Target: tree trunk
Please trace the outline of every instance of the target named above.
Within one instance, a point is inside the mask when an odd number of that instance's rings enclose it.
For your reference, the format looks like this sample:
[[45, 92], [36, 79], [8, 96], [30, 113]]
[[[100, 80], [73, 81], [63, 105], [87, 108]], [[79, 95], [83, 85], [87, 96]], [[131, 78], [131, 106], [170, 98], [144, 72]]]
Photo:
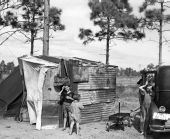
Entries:
[[161, 15], [160, 24], [159, 37], [159, 66], [161, 66], [162, 62], [162, 30], [163, 16], [163, 2], [161, 2]]
[[44, 7], [45, 5], [44, 11], [45, 9], [44, 14], [44, 24], [43, 39], [43, 55], [48, 56], [49, 54], [49, 12], [50, 4], [50, 0], [45, 0], [44, 3], [45, 4]]
[[[31, 30], [31, 50], [30, 55], [33, 55], [34, 51], [34, 47], [35, 33], [35, 28], [32, 27]], [[32, 19], [31, 23], [35, 23], [35, 13], [33, 13]], [[32, 8], [35, 8], [35, 4], [34, 2], [34, 7]]]
[[31, 30], [31, 50], [30, 55], [33, 55], [34, 47], [34, 30]]
[[107, 18], [107, 33], [106, 46], [106, 65], [109, 65], [109, 50], [110, 36], [110, 20], [111, 19]]

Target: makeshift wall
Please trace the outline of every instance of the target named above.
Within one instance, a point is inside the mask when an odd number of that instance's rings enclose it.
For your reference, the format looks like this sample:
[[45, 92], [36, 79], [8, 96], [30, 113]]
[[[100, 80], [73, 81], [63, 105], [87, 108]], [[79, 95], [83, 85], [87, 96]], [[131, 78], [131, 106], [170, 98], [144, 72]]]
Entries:
[[103, 120], [106, 120], [108, 117], [112, 112], [112, 108], [114, 104], [116, 95], [116, 69], [113, 67], [107, 67], [109, 68], [103, 67], [89, 67], [89, 81], [87, 82], [82, 83], [78, 83], [78, 92], [81, 96], [81, 102], [84, 104], [85, 108], [81, 111], [82, 115], [82, 123], [86, 123]]

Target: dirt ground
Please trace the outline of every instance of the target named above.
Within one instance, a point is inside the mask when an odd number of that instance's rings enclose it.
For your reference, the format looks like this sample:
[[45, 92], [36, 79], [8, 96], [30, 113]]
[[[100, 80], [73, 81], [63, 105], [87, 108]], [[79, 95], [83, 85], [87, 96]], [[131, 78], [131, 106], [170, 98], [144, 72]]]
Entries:
[[61, 129], [45, 130], [37, 131], [34, 126], [31, 126], [27, 123], [21, 122], [23, 123], [18, 123], [12, 120], [1, 120], [0, 129], [0, 139], [115, 139], [139, 139], [141, 138], [142, 139], [142, 137], [133, 127], [129, 128], [125, 128], [125, 131], [117, 130], [113, 130], [109, 132], [105, 131], [105, 124], [104, 122], [100, 122], [96, 123], [85, 124], [81, 126], [81, 136], [77, 136], [74, 132], [71, 136], [68, 134], [68, 130], [66, 131], [61, 131]]
[[[109, 132], [106, 131], [106, 121], [96, 122], [95, 123], [83, 124], [81, 126], [81, 136], [77, 136], [74, 132], [71, 136], [70, 134], [69, 136], [68, 129], [66, 131], [62, 131], [60, 128], [54, 129], [44, 129], [39, 131], [35, 129], [35, 125], [31, 125], [27, 122], [19, 122], [15, 121], [12, 119], [5, 119], [1, 118], [0, 121], [0, 139], [143, 139], [143, 137], [138, 131], [138, 125], [137, 121], [135, 121], [133, 126], [131, 127], [125, 127], [125, 131], [119, 130], [112, 130]], [[138, 99], [134, 97], [124, 97], [124, 98], [120, 100], [121, 104], [121, 112], [128, 111], [132, 110], [130, 109], [135, 109], [138, 105]], [[115, 109], [119, 108], [117, 106], [116, 107], [117, 103], [115, 107]]]

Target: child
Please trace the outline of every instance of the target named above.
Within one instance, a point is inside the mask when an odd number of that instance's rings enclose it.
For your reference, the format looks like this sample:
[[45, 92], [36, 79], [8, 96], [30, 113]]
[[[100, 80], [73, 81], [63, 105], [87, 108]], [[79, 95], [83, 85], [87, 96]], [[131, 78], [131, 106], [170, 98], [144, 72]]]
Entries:
[[74, 94], [73, 98], [74, 100], [71, 105], [71, 111], [72, 115], [71, 113], [71, 118], [70, 133], [69, 132], [70, 136], [72, 133], [74, 124], [76, 124], [77, 135], [81, 135], [79, 133], [79, 124], [81, 121], [81, 114], [80, 109], [82, 109], [85, 107], [81, 104], [83, 103], [78, 102], [80, 101], [80, 95], [78, 94]]

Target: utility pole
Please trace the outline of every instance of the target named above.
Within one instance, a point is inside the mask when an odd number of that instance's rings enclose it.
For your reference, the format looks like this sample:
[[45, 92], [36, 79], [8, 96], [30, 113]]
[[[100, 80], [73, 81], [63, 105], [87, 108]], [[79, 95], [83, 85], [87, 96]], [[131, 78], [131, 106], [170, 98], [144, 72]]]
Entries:
[[50, 0], [44, 0], [44, 23], [43, 38], [43, 55], [48, 56], [49, 54], [49, 14], [50, 4]]
[[161, 10], [161, 17], [159, 22], [160, 26], [159, 33], [159, 66], [163, 65], [162, 64], [162, 28], [163, 24], [162, 26], [163, 22], [163, 6], [164, 0], [160, 0]]

